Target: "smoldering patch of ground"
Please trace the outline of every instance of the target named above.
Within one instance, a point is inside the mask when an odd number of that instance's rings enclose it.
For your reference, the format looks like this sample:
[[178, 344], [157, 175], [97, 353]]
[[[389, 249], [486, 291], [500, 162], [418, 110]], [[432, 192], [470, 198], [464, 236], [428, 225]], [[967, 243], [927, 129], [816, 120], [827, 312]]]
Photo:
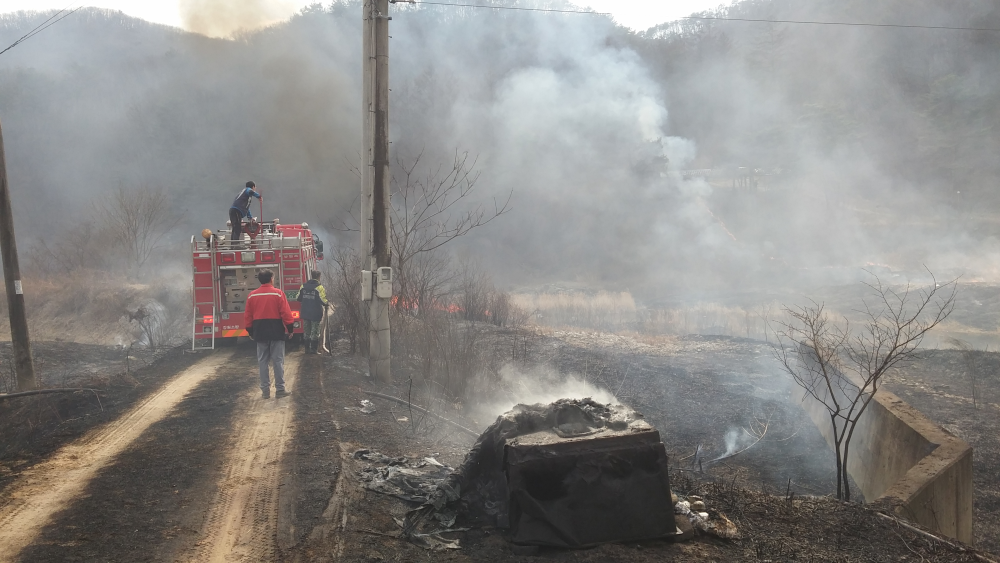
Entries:
[[[641, 412], [660, 432], [674, 467], [720, 480], [735, 480], [747, 486], [796, 491], [801, 494], [829, 494], [836, 491], [835, 460], [824, 439], [803, 410], [796, 405], [802, 393], [775, 363], [769, 346], [764, 342], [720, 336], [691, 336], [640, 340], [616, 335], [558, 331], [551, 333], [547, 361], [565, 373], [577, 375], [599, 387], [611, 390], [619, 400]], [[743, 451], [720, 462], [713, 460]]]
[[[322, 370], [302, 372], [299, 385], [307, 393], [294, 396], [300, 407], [298, 427], [316, 429], [298, 436], [294, 481], [301, 480], [311, 490], [340, 496], [343, 510], [328, 522], [316, 517], [317, 510], [305, 511], [295, 524], [303, 527], [300, 541], [284, 554], [291, 560], [322, 560], [337, 549], [343, 561], [404, 561], [413, 560], [499, 562], [525, 560], [512, 552], [506, 531], [493, 528], [478, 528], [459, 534], [462, 549], [443, 553], [427, 551], [394, 537], [399, 528], [393, 521], [413, 506], [403, 501], [362, 489], [356, 474], [359, 468], [347, 453], [364, 446], [392, 456], [421, 457], [431, 455], [454, 466], [474, 439], [443, 427], [416, 429], [398, 420], [409, 414], [377, 398], [375, 413], [364, 413], [356, 408], [368, 390], [397, 396], [406, 395], [407, 381], [383, 385], [367, 377], [363, 361], [341, 351], [323, 360]], [[700, 475], [675, 469], [672, 473], [673, 487], [682, 494], [701, 494], [712, 509], [720, 510], [736, 522], [744, 537], [728, 541], [702, 535], [680, 545], [657, 541], [604, 545], [588, 550], [543, 550], [539, 556], [552, 561], [613, 561], [646, 562], [670, 560], [731, 562], [804, 560], [817, 561], [975, 561], [974, 555], [922, 537], [880, 516], [864, 505], [799, 494], [791, 496], [779, 491], [713, 477], [715, 469]], [[632, 401], [642, 401], [663, 430], [687, 416], [699, 422], [717, 415], [725, 408], [692, 400], [690, 409], [670, 398], [674, 411], [649, 409], [658, 397], [640, 395], [660, 388], [660, 396], [691, 391], [694, 385], [708, 386], [710, 396], [728, 398], [753, 396], [747, 389], [725, 390], [729, 379], [713, 372], [739, 364], [760, 351], [755, 344], [712, 339], [691, 338], [669, 343], [671, 353], [658, 356], [642, 342], [636, 347], [650, 353], [632, 358], [616, 373], [617, 356], [605, 356], [587, 340], [595, 338], [623, 344], [619, 337], [580, 335], [538, 336], [529, 347], [531, 357], [566, 364], [585, 363], [588, 376], [603, 381], [622, 376], [629, 364], [648, 362], [634, 383]], [[691, 430], [663, 432], [664, 439], [680, 445], [682, 436], [703, 437], [708, 448], [715, 433], [692, 421]], [[336, 452], [339, 445], [340, 456], [324, 459], [322, 451]], [[751, 456], [742, 459], [749, 476]], [[686, 378], [696, 382], [685, 386], [677, 382]], [[663, 375], [667, 368], [675, 369], [672, 375]], [[457, 409], [448, 414], [462, 417]], [[635, 373], [630, 370], [625, 386]], [[337, 481], [345, 487], [335, 491]], [[752, 485], [753, 478], [741, 479]]]

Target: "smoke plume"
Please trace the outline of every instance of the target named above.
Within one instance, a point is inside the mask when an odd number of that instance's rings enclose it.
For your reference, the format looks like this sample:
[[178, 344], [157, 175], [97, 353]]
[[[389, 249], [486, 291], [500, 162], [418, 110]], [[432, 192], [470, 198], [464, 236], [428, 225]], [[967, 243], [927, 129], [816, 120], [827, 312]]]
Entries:
[[211, 37], [228, 37], [238, 32], [246, 32], [285, 20], [296, 11], [298, 3], [293, 0], [178, 0], [178, 7], [184, 28], [190, 31]]
[[[757, 291], [794, 290], [856, 281], [867, 264], [894, 273], [920, 272], [924, 264], [943, 277], [962, 273], [970, 280], [997, 280], [997, 229], [988, 212], [997, 202], [1000, 89], [996, 34], [690, 21], [632, 34], [602, 15], [540, 13], [394, 4], [390, 25], [390, 155], [404, 165], [422, 153], [427, 175], [459, 149], [478, 156], [477, 204], [511, 196], [512, 212], [456, 243], [455, 251], [477, 257], [503, 286], [528, 288], [567, 281], [596, 290], [629, 291], [644, 305]], [[331, 230], [351, 218], [361, 188], [361, 4], [355, 1], [308, 7], [284, 22], [241, 34], [238, 41], [215, 39], [287, 16], [285, 2], [184, 2], [185, 22], [200, 35], [152, 25], [110, 11], [84, 10], [0, 58], [0, 102], [19, 239], [54, 236], [48, 217], [87, 220], [91, 199], [120, 185], [150, 185], [170, 192], [191, 233], [224, 225], [226, 209], [240, 186], [252, 179], [267, 193], [266, 216], [324, 226], [344, 244], [357, 245], [357, 234]], [[964, 0], [945, 10], [929, 0], [902, 5], [773, 0], [739, 3], [708, 15], [766, 19], [927, 22], [975, 27], [1000, 27], [1000, 13], [989, 0]], [[46, 17], [23, 13], [0, 20], [0, 39], [9, 44]]]

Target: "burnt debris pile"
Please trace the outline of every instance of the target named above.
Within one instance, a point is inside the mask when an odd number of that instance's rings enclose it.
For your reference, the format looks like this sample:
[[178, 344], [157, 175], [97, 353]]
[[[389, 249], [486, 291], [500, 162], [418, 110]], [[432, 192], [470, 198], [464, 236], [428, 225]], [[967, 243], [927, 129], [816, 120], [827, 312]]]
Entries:
[[437, 491], [420, 507], [410, 513], [404, 524], [403, 535], [413, 535], [428, 522], [441, 519], [427, 517], [455, 512], [463, 523], [509, 528], [514, 544], [573, 548], [618, 541], [673, 537], [677, 532], [667, 470], [667, 457], [658, 432], [632, 409], [619, 405], [605, 405], [589, 399], [578, 400], [562, 399], [550, 404], [519, 405], [498, 418], [479, 438], [460, 467], [437, 485]]

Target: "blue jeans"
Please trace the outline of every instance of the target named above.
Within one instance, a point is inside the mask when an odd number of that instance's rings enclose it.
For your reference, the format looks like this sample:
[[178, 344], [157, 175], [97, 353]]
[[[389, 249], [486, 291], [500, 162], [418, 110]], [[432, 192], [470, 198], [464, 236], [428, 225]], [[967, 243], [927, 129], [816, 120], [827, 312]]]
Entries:
[[259, 367], [260, 379], [260, 387], [263, 392], [269, 394], [270, 390], [270, 386], [269, 361], [273, 364], [274, 372], [275, 391], [284, 391], [285, 386], [283, 365], [285, 346], [285, 341], [280, 340], [278, 341], [267, 341], [257, 342], [257, 355]]

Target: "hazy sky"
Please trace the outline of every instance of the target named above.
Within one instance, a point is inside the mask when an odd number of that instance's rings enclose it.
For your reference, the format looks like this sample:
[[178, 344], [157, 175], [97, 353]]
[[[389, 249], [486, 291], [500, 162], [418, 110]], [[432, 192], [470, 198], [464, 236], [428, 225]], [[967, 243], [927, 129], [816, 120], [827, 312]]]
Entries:
[[[64, 8], [69, 4], [75, 6], [83, 4], [123, 11], [128, 14], [148, 20], [173, 26], [184, 27], [181, 4], [189, 6], [201, 4], [234, 4], [233, 0], [0, 0], [0, 13], [22, 10], [43, 10]], [[579, 0], [576, 4], [590, 7], [596, 11], [611, 13], [617, 22], [628, 27], [640, 30], [699, 11], [716, 7], [726, 2], [722, 0]], [[316, 3], [316, 0], [244, 0], [256, 7], [258, 12], [269, 20], [260, 23], [271, 23], [287, 17], [307, 5]], [[451, 0], [456, 3], [475, 4], [476, 0]], [[328, 4], [329, 0], [324, 0], [322, 4]]]

